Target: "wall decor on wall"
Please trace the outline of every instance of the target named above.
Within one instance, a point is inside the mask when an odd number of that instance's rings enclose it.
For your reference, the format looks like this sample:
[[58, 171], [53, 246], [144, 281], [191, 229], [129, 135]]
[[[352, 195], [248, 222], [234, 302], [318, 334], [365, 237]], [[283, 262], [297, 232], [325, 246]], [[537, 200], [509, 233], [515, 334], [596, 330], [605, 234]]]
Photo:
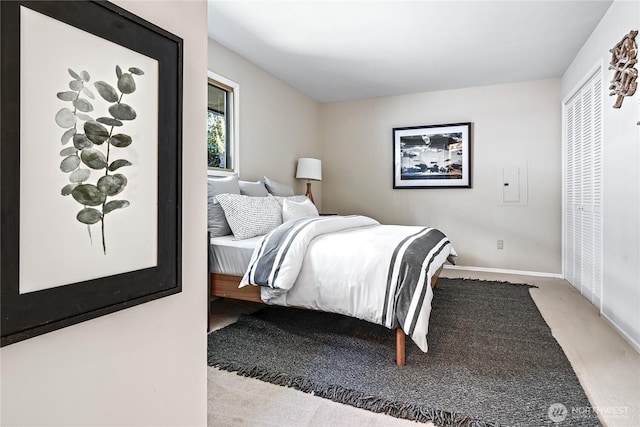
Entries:
[[471, 123], [457, 123], [455, 124], [444, 124], [393, 128], [393, 164], [394, 172], [393, 189], [440, 188], [471, 188]]
[[612, 55], [610, 63], [609, 70], [614, 70], [614, 74], [610, 86], [610, 96], [617, 96], [616, 100], [612, 108], [621, 108], [625, 96], [633, 96], [637, 88], [637, 83], [638, 71], [636, 67], [637, 61], [637, 44], [635, 40], [638, 30], [632, 30], [626, 35], [609, 51]]
[[[75, 220], [87, 226], [89, 241], [93, 242], [91, 228], [95, 223], [100, 225], [103, 254], [107, 254], [105, 234], [105, 224], [108, 213], [130, 206], [130, 201], [121, 198], [109, 200], [123, 192], [129, 182], [123, 173], [110, 173], [135, 164], [123, 158], [114, 159], [109, 157], [123, 151], [116, 148], [128, 148], [133, 141], [131, 136], [119, 131], [125, 123], [136, 119], [137, 113], [131, 105], [122, 102], [123, 97], [136, 91], [134, 75], [141, 76], [145, 73], [137, 67], [130, 67], [127, 72], [123, 72], [120, 66], [115, 65], [115, 75], [118, 89], [104, 81], [98, 81], [93, 84], [101, 98], [111, 104], [108, 109], [110, 117], [93, 117], [87, 114], [94, 111], [95, 95], [87, 85], [92, 77], [85, 69], [79, 74], [68, 67], [68, 72], [73, 79], [69, 82], [69, 90], [58, 92], [56, 97], [72, 104], [62, 108], [55, 115], [56, 124], [65, 130], [60, 139], [64, 147], [59, 154], [64, 157], [60, 164], [61, 172], [69, 174], [69, 182], [61, 190], [61, 196], [70, 196], [83, 207], [77, 214]], [[93, 171], [100, 171], [91, 183], [90, 178]], [[98, 147], [104, 144], [106, 150]], [[84, 121], [82, 128], [77, 127]]]
[[1, 3], [1, 108], [0, 189], [1, 211], [0, 280], [1, 346], [7, 345], [181, 291], [181, 169], [183, 40], [107, 1], [14, 1]]

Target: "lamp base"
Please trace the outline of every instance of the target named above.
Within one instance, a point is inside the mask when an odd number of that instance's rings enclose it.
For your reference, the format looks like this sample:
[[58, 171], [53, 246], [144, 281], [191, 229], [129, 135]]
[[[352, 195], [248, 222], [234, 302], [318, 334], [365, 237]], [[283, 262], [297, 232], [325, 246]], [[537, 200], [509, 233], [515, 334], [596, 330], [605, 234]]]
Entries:
[[315, 204], [312, 194], [311, 189], [311, 182], [307, 182], [306, 193], [305, 195], [311, 200], [311, 202]]

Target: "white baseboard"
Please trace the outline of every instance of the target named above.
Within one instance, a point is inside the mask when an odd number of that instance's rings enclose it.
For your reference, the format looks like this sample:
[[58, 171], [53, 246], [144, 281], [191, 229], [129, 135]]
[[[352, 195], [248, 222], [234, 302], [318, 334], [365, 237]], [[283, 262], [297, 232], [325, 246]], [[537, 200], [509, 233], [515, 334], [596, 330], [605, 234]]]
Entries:
[[601, 311], [601, 315], [604, 320], [622, 336], [625, 341], [627, 341], [636, 352], [640, 353], [640, 344], [631, 337], [621, 328], [609, 317], [605, 313]]
[[507, 274], [524, 275], [540, 277], [558, 278], [562, 279], [563, 278], [562, 274], [541, 272], [528, 271], [514, 270], [502, 269], [479, 267], [471, 266], [445, 265], [444, 267], [445, 269], [454, 270], [471, 271], [486, 272], [494, 273]]

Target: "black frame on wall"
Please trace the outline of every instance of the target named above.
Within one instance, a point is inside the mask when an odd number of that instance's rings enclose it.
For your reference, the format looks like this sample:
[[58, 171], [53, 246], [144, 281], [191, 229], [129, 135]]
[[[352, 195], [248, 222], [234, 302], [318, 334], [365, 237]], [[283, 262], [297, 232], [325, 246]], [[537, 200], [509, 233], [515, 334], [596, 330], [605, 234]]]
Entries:
[[471, 147], [472, 122], [467, 122], [459, 123], [401, 127], [393, 128], [393, 189], [456, 188], [471, 188], [472, 166]]
[[[0, 254], [1, 269], [0, 280], [1, 347], [7, 345], [156, 299], [181, 292], [181, 204], [183, 39], [109, 2], [97, 1], [1, 1], [1, 90], [0, 131], [2, 142], [0, 150], [0, 233], [1, 237]], [[153, 59], [158, 62], [157, 149], [157, 206], [148, 209], [157, 209], [157, 262], [155, 266], [63, 285], [27, 293], [20, 293], [19, 272], [21, 207], [20, 154], [21, 134], [20, 108], [21, 98], [21, 79], [27, 79], [33, 70], [21, 70], [20, 56], [21, 10], [24, 7]], [[37, 85], [47, 68], [31, 81]], [[44, 268], [34, 264], [32, 268]]]

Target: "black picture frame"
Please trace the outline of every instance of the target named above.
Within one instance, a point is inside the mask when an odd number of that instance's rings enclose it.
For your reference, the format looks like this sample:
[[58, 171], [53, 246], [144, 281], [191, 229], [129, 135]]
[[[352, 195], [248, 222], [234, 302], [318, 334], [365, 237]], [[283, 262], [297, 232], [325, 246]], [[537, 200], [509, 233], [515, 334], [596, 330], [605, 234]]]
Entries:
[[471, 188], [471, 123], [465, 123], [442, 124], [393, 128], [393, 189], [455, 188]]
[[[1, 91], [0, 132], [2, 142], [0, 152], [0, 204], [1, 234], [0, 257], [1, 264], [0, 281], [1, 347], [156, 299], [181, 292], [181, 202], [183, 39], [109, 2], [97, 1], [1, 1], [0, 6], [1, 18]], [[157, 61], [157, 171], [157, 207], [147, 207], [152, 212], [157, 211], [157, 247], [148, 249], [158, 258], [155, 266], [61, 285], [31, 292], [21, 293], [19, 267], [20, 259], [21, 185], [20, 177], [21, 159], [21, 79], [25, 79], [30, 70], [21, 70], [21, 13], [23, 7]], [[31, 268], [46, 268], [47, 260], [41, 260]], [[40, 76], [32, 82], [36, 84], [44, 77]]]

